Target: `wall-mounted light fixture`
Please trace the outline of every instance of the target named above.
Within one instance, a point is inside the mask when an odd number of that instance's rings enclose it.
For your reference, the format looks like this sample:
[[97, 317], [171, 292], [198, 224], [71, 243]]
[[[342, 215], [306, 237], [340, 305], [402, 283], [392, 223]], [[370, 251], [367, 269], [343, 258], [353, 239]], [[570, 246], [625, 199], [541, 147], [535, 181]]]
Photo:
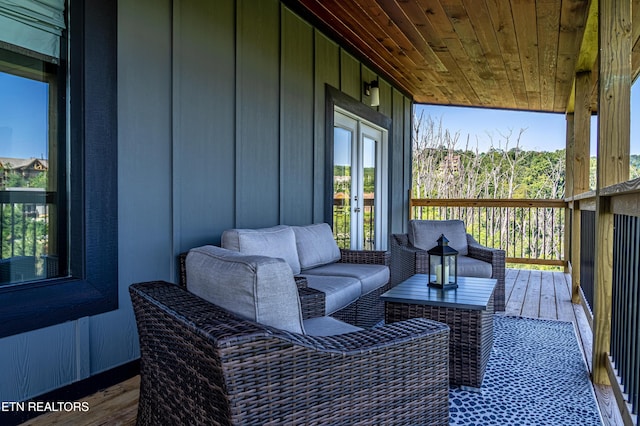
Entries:
[[365, 82], [364, 85], [364, 93], [366, 96], [370, 96], [370, 106], [379, 106], [380, 102], [379, 91], [379, 85], [377, 80], [373, 80], [369, 83]]

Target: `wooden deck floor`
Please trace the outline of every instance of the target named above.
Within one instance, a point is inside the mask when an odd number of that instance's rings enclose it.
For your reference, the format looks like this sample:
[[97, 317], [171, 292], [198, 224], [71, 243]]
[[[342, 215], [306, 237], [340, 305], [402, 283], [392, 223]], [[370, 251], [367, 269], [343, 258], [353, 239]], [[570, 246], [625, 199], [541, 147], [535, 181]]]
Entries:
[[[553, 319], [572, 322], [577, 325], [578, 335], [589, 370], [591, 372], [591, 354], [592, 334], [586, 317], [581, 306], [572, 304], [570, 294], [570, 276], [560, 272], [546, 272], [527, 270], [508, 269], [506, 277], [506, 314], [547, 319]], [[75, 414], [49, 413], [28, 421], [23, 425], [45, 426], [58, 424], [71, 425], [135, 425], [139, 387], [139, 376], [135, 377], [84, 399], [89, 403], [90, 409], [89, 413]], [[594, 389], [602, 412], [605, 425], [621, 425], [622, 421], [610, 388], [598, 386]]]

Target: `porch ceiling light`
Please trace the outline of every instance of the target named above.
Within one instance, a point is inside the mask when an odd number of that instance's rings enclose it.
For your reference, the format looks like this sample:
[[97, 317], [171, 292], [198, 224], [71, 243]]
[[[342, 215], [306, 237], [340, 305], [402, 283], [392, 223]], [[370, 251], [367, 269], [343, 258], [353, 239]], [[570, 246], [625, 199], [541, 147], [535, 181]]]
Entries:
[[370, 96], [370, 106], [379, 106], [380, 102], [379, 93], [379, 84], [377, 80], [374, 80], [369, 83], [365, 82], [364, 85], [364, 93], [366, 96]]

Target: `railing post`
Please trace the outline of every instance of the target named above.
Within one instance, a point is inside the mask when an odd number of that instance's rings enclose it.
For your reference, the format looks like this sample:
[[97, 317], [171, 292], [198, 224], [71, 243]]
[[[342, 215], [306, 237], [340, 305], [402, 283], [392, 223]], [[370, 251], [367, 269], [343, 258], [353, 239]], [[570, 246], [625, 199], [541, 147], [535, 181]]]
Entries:
[[571, 226], [571, 264], [572, 268], [571, 272], [572, 282], [572, 303], [577, 304], [581, 303], [580, 291], [581, 257], [581, 214], [579, 201], [574, 201], [573, 204]]
[[610, 198], [599, 194], [603, 188], [618, 183], [627, 181], [629, 176], [630, 118], [631, 60], [632, 37], [631, 22], [631, 0], [599, 0], [599, 46], [600, 58], [599, 62], [598, 155], [596, 195], [596, 232], [594, 312], [593, 371], [594, 383], [606, 385], [610, 384], [607, 368], [610, 349], [611, 335], [612, 283], [613, 265], [613, 214], [611, 210]]
[[[574, 187], [574, 166], [575, 144], [574, 113], [567, 113], [566, 118], [566, 141], [565, 164], [565, 200], [572, 200], [575, 194]], [[573, 242], [573, 226], [569, 227], [567, 225], [573, 222], [573, 208], [576, 203], [569, 202], [565, 211], [565, 227], [564, 238], [565, 248], [564, 259], [566, 263], [564, 270], [565, 273], [571, 273], [573, 284], [574, 268], [575, 266], [573, 254], [574, 247]], [[572, 290], [572, 302], [574, 299]]]

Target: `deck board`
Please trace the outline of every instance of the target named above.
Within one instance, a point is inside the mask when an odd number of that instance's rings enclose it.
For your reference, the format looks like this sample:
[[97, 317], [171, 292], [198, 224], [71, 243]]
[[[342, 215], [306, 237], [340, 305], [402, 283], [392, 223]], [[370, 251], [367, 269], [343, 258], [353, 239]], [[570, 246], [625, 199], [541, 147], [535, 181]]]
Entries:
[[541, 285], [539, 307], [539, 318], [546, 319], [558, 319], [558, 310], [556, 300], [556, 284], [553, 274], [541, 274]]
[[[571, 277], [561, 272], [555, 272], [508, 269], [506, 273], [505, 293], [506, 303], [506, 315], [524, 316], [572, 322], [576, 325], [577, 335], [589, 371], [591, 372], [592, 334], [587, 317], [581, 305], [572, 305], [571, 300]], [[89, 402], [90, 413], [49, 413], [28, 421], [23, 425], [40, 426], [60, 424], [69, 425], [135, 425], [139, 392], [139, 375], [128, 380], [83, 399]], [[611, 388], [606, 386], [595, 386], [594, 391], [601, 409], [605, 426], [623, 424]]]
[[520, 316], [522, 312], [528, 285], [530, 274], [526, 273], [523, 270], [519, 272], [515, 278], [510, 296], [506, 301], [506, 305], [505, 314], [511, 315]]
[[521, 309], [521, 316], [525, 317], [538, 318], [540, 313], [541, 282], [541, 277], [542, 275], [540, 271], [530, 271], [529, 277], [523, 305]]

